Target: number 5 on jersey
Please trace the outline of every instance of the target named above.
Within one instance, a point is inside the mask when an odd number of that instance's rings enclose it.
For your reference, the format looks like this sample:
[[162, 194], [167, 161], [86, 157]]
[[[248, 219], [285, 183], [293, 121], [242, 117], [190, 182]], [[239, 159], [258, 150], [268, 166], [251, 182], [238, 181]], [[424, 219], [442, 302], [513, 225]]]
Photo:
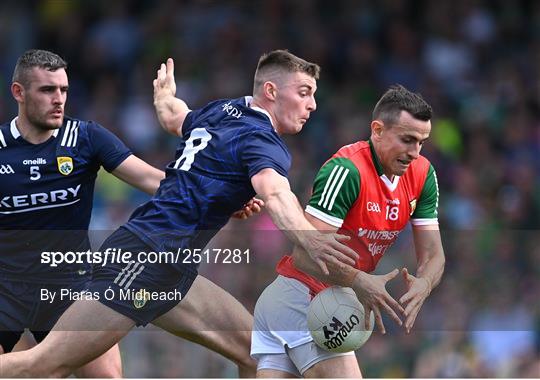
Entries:
[[[175, 163], [174, 168], [186, 171], [189, 171], [194, 161], [194, 158], [196, 154], [207, 146], [212, 137], [212, 135], [203, 128], [195, 128], [192, 132], [188, 140], [186, 141], [184, 150], [183, 150], [182, 154]], [[194, 141], [200, 138], [200, 143], [196, 146], [194, 146]]]
[[41, 174], [39, 170], [39, 166], [30, 166], [30, 180], [34, 181], [39, 179], [41, 178]]

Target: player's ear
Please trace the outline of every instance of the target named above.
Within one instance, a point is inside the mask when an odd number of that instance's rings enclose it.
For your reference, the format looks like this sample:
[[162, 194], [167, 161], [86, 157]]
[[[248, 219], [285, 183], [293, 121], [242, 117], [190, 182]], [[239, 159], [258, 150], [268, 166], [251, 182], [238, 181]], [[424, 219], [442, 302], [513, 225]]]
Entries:
[[11, 89], [12, 95], [17, 102], [23, 102], [24, 100], [24, 89], [23, 85], [18, 82], [13, 82], [11, 86]]
[[275, 83], [271, 81], [266, 81], [263, 86], [263, 91], [264, 97], [268, 99], [273, 101], [276, 99], [277, 93], [277, 87]]
[[384, 128], [384, 123], [380, 120], [373, 120], [371, 123], [371, 132], [372, 140], [375, 139], [380, 139], [382, 136]]

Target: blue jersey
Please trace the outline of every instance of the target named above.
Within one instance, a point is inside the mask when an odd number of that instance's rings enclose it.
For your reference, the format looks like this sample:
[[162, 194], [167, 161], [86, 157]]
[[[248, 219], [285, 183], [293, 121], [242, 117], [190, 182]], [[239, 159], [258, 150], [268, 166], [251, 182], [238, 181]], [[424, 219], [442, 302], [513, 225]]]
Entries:
[[162, 181], [159, 189], [152, 199], [135, 210], [128, 223], [124, 226], [157, 252], [176, 252], [181, 248], [203, 248], [219, 229], [225, 225], [233, 212], [238, 210], [256, 194], [249, 179], [263, 169], [271, 168], [286, 177], [292, 160], [283, 141], [274, 130], [269, 117], [263, 110], [249, 108], [250, 97], [230, 100], [219, 100], [211, 103], [201, 109], [188, 113], [182, 127], [182, 135], [176, 153], [175, 160], [168, 164], [166, 171], [166, 178]]
[[101, 166], [111, 172], [132, 153], [114, 134], [95, 123], [78, 120], [66, 117], [62, 127], [54, 132], [50, 139], [40, 144], [32, 144], [23, 139], [17, 128], [15, 120], [0, 127], [0, 278], [20, 279], [29, 282], [63, 282], [91, 269], [88, 264], [62, 265], [54, 268], [41, 263], [41, 251], [85, 251], [90, 248], [87, 232], [91, 215], [95, 179]]

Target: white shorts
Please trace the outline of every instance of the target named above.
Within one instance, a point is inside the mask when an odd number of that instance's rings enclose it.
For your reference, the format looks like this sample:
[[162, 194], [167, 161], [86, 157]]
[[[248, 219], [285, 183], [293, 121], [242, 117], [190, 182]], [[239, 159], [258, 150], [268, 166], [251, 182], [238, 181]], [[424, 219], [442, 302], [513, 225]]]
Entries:
[[254, 318], [254, 325], [252, 333], [251, 356], [259, 361], [258, 369], [274, 369], [296, 374], [290, 368], [295, 368], [301, 374], [318, 362], [339, 356], [354, 355], [354, 352], [344, 353], [332, 353], [321, 349], [314, 343], [307, 326], [307, 311], [311, 300], [309, 288], [297, 280], [279, 275], [263, 292], [259, 298], [255, 307]]

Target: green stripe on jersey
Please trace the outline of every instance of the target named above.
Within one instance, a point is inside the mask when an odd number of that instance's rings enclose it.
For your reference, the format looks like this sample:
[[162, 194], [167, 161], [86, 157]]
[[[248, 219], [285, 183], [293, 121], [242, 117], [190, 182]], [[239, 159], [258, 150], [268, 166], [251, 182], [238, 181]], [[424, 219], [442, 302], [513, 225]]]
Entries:
[[411, 217], [411, 219], [433, 219], [437, 218], [438, 213], [439, 191], [436, 173], [432, 165], [430, 165], [428, 172], [421, 194], [420, 198], [414, 213]]
[[358, 170], [351, 160], [344, 158], [333, 158], [326, 163], [319, 171], [314, 182], [313, 193], [308, 205], [331, 217], [343, 220], [357, 198], [360, 190], [360, 175]]

